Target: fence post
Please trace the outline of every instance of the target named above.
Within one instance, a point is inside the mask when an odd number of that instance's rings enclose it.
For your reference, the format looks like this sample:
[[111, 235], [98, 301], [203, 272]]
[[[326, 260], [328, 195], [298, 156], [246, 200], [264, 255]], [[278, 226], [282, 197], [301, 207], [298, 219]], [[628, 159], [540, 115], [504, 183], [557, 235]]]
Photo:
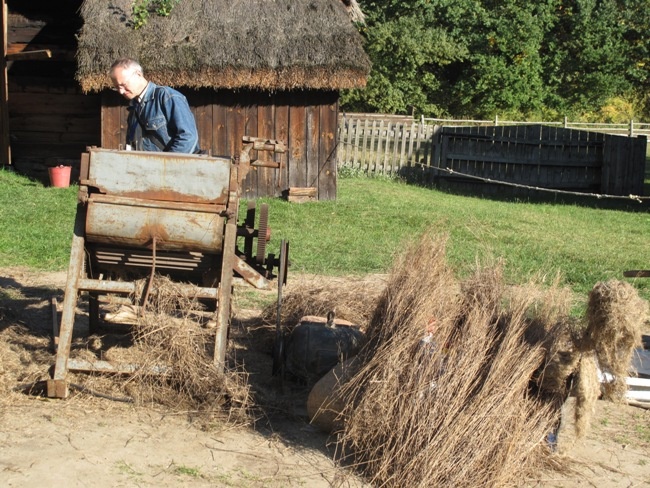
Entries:
[[566, 116], [564, 116], [564, 128], [568, 128], [568, 117]]
[[633, 137], [634, 135], [634, 120], [632, 119], [630, 120], [629, 129], [629, 137]]
[[495, 126], [498, 126], [498, 115], [495, 115]]

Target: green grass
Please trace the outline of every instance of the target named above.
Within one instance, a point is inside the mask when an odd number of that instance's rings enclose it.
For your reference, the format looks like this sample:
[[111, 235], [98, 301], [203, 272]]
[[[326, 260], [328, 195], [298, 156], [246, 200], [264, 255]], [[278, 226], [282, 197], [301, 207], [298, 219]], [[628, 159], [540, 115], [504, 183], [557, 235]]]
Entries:
[[32, 181], [5, 169], [0, 169], [0, 266], [23, 266], [43, 270], [55, 270], [67, 268], [76, 204], [77, 187], [63, 188], [45, 187], [40, 183]]
[[[506, 265], [506, 276], [510, 282], [523, 282], [540, 272], [550, 275], [560, 272], [568, 285], [578, 293], [586, 295], [596, 282], [613, 278], [622, 279], [624, 269], [649, 269], [650, 212], [646, 211], [600, 209], [581, 206], [546, 203], [505, 202], [457, 195], [379, 179], [352, 178], [339, 180], [339, 195], [336, 201], [297, 205], [277, 200], [265, 200], [271, 205], [270, 218], [275, 238], [290, 239], [292, 270], [330, 274], [359, 274], [385, 271], [405, 239], [412, 239], [428, 228], [449, 235], [448, 253], [449, 261], [461, 275], [470, 272], [477, 261], [488, 262], [496, 258], [504, 258]], [[650, 297], [650, 280], [639, 279], [634, 282], [646, 297]]]
[[118, 471], [126, 475], [133, 476], [139, 476], [143, 474], [137, 471], [129, 464], [125, 461], [121, 460], [116, 463], [116, 467]]
[[[505, 259], [506, 279], [513, 283], [524, 282], [540, 272], [551, 276], [560, 271], [564, 281], [577, 293], [585, 297], [596, 282], [613, 278], [622, 279], [625, 269], [650, 269], [650, 213], [647, 205], [615, 209], [571, 204], [501, 201], [452, 194], [380, 178], [340, 178], [337, 201], [297, 204], [278, 199], [262, 199], [270, 205], [270, 225], [274, 233], [268, 250], [276, 253], [282, 237], [290, 241], [291, 273], [299, 272], [335, 275], [378, 273], [387, 271], [405, 239], [413, 239], [428, 228], [449, 236], [448, 259], [461, 276], [470, 272], [477, 261], [486, 262], [499, 258]], [[0, 266], [22, 266], [45, 270], [67, 269], [76, 202], [76, 187], [65, 189], [45, 187], [8, 171], [0, 170]], [[634, 283], [646, 299], [650, 297], [650, 279], [636, 279]], [[243, 201], [241, 217], [246, 209]]]

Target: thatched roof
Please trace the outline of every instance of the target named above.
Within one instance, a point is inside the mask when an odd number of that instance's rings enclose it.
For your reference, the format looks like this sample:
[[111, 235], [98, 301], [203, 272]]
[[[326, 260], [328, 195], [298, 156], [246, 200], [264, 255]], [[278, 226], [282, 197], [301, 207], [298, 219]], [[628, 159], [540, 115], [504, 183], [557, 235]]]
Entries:
[[268, 91], [299, 89], [319, 89], [334, 90], [364, 86], [370, 69], [370, 62], [362, 47], [362, 39], [352, 22], [362, 20], [356, 0], [181, 0], [166, 18], [151, 13], [145, 25], [137, 30], [133, 28], [132, 0], [85, 0], [81, 8], [84, 25], [79, 36], [77, 79], [85, 92], [98, 91], [111, 86], [107, 71], [114, 60], [121, 57], [132, 57], [139, 60], [148, 78], [160, 84], [198, 88], [204, 87], [233, 89], [246, 88]]

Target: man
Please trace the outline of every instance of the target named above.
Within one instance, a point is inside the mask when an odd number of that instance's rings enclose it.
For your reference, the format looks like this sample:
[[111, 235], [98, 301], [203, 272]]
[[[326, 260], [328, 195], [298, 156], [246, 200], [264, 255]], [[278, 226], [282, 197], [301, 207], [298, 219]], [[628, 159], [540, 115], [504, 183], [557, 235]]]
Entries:
[[196, 123], [185, 96], [170, 87], [157, 85], [144, 77], [141, 65], [131, 58], [123, 58], [115, 61], [111, 67], [109, 73], [115, 90], [130, 101], [128, 111], [126, 149], [149, 151], [158, 151], [188, 153], [200, 153]]

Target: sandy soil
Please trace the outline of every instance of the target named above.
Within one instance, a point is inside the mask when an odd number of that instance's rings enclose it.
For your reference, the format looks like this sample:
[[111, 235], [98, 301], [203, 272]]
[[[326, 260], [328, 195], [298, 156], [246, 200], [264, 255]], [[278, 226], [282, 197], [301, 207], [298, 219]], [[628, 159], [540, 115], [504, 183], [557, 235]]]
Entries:
[[[53, 296], [62, 304], [66, 273], [34, 273], [19, 269], [2, 269], [0, 273], [0, 343], [10, 354], [0, 357], [0, 388], [5, 394], [0, 403], [0, 486], [22, 487], [59, 486], [82, 487], [156, 486], [269, 487], [301, 486], [305, 487], [364, 486], [363, 482], [351, 472], [335, 465], [326, 435], [309, 425], [304, 404], [307, 392], [287, 384], [264, 384], [266, 395], [273, 391], [287, 400], [285, 409], [264, 412], [264, 418], [253, 424], [236, 426], [221, 422], [208, 425], [194, 421], [190, 412], [171, 412], [161, 407], [140, 407], [77, 392], [65, 400], [53, 400], [12, 390], [14, 386], [42, 379], [53, 362], [51, 303]], [[570, 420], [560, 437], [559, 454], [571, 466], [571, 471], [540, 473], [536, 480], [521, 481], [521, 486], [566, 487], [623, 487], [650, 486], [650, 411], [636, 407], [599, 402], [588, 438], [577, 442], [572, 438]], [[258, 375], [257, 383], [271, 364], [270, 356], [261, 353], [249, 358], [252, 376]], [[255, 321], [255, 313], [240, 311], [241, 317], [233, 322], [233, 327], [247, 327]], [[17, 326], [24, 332], [19, 341], [13, 332]], [[570, 403], [565, 406], [568, 419], [572, 408]]]

